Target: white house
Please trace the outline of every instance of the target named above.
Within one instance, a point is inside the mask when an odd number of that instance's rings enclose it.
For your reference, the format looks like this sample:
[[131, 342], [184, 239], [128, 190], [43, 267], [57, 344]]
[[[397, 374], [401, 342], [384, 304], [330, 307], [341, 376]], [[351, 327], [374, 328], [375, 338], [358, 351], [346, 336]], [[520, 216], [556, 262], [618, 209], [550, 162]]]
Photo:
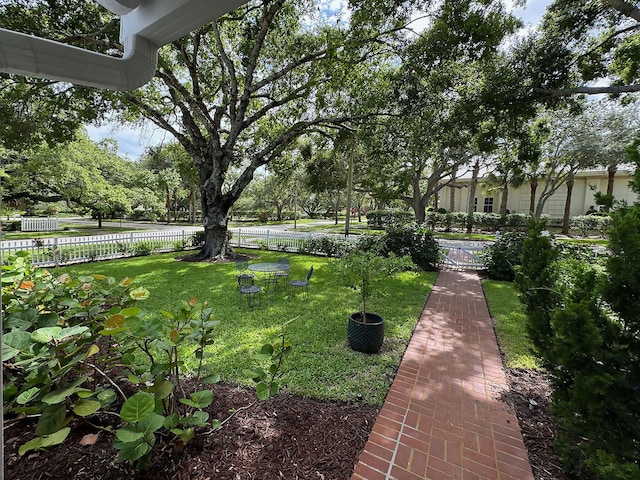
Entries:
[[[584, 215], [593, 205], [597, 208], [594, 196], [595, 192], [607, 193], [608, 174], [606, 169], [581, 171], [576, 174], [572, 194], [570, 216]], [[466, 211], [469, 200], [469, 190], [470, 178], [458, 178], [453, 186], [449, 185], [440, 190], [438, 195], [438, 206], [449, 211]], [[480, 178], [476, 189], [475, 202], [475, 211], [482, 212], [499, 212], [502, 192], [489, 188], [485, 179]], [[613, 196], [617, 202], [624, 201], [630, 204], [639, 201], [638, 196], [629, 188], [629, 182], [633, 176], [633, 169], [629, 167], [619, 167], [614, 178]], [[529, 213], [530, 199], [530, 187], [528, 183], [520, 187], [509, 189], [507, 207], [510, 213]], [[567, 187], [564, 183], [546, 202], [542, 213], [552, 218], [563, 218], [567, 192]], [[536, 193], [536, 206], [544, 186], [544, 180], [540, 180]], [[451, 190], [454, 190], [454, 209], [451, 208]]]

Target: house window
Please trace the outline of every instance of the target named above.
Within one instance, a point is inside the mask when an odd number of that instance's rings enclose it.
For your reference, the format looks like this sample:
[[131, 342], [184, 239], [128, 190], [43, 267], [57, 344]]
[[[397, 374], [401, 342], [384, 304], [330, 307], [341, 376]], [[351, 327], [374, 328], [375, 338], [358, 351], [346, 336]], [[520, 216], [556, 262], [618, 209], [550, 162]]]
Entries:
[[484, 202], [483, 212], [488, 213], [494, 212], [493, 211], [493, 198], [486, 198], [485, 197]]
[[477, 208], [478, 202], [477, 196], [475, 199], [474, 197], [474, 212], [477, 212]]

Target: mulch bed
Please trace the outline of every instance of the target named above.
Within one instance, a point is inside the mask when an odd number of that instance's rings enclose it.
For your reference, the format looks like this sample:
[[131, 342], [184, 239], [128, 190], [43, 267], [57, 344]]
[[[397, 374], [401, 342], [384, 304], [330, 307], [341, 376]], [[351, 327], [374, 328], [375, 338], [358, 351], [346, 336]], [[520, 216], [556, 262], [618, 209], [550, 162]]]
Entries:
[[[239, 411], [216, 433], [198, 436], [186, 445], [183, 452], [166, 453], [145, 472], [140, 472], [124, 463], [116, 462], [117, 452], [112, 448], [113, 436], [101, 431], [98, 441], [94, 445], [80, 446], [81, 438], [98, 430], [89, 426], [77, 425], [63, 445], [45, 451], [33, 453], [20, 457], [17, 452], [20, 445], [33, 437], [34, 424], [16, 423], [5, 430], [5, 478], [25, 480], [38, 479], [66, 479], [117, 480], [123, 479], [186, 480], [311, 479], [326, 480], [348, 479], [365, 444], [378, 412], [377, 408], [357, 403], [350, 404], [318, 401], [284, 394], [279, 395], [248, 409]], [[208, 410], [212, 418], [225, 419], [234, 410], [252, 403], [256, 396], [251, 390], [227, 385], [214, 385], [214, 403]]]
[[[116, 461], [117, 453], [112, 446], [112, 435], [102, 432], [94, 445], [81, 446], [83, 435], [95, 433], [97, 429], [83, 425], [76, 425], [63, 445], [41, 452], [32, 452], [21, 458], [17, 453], [18, 447], [33, 436], [34, 424], [16, 423], [5, 429], [5, 478], [22, 480], [63, 479], [118, 480], [125, 478], [134, 480], [258, 480], [286, 479], [349, 480], [379, 411], [373, 407], [356, 403], [325, 402], [284, 394], [279, 395], [245, 410], [240, 410], [216, 433], [198, 436], [186, 445], [183, 452], [166, 452], [146, 472], [140, 472], [130, 466]], [[508, 370], [511, 391], [501, 399], [516, 409], [536, 480], [566, 480], [552, 446], [555, 430], [547, 414], [551, 390], [547, 379], [541, 373], [525, 370]], [[237, 408], [253, 403], [255, 396], [251, 390], [228, 385], [215, 385], [215, 402], [208, 410], [212, 418], [224, 419]]]

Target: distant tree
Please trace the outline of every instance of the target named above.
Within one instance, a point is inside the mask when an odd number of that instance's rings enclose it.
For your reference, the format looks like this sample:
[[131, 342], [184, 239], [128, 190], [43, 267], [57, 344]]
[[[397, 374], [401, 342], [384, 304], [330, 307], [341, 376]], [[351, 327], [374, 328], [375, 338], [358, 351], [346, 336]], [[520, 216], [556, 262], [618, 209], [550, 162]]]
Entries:
[[[84, 133], [79, 133], [76, 140], [66, 145], [51, 147], [44, 145], [14, 157], [4, 167], [8, 180], [3, 183], [2, 196], [4, 201], [9, 202], [21, 199], [28, 199], [39, 202], [52, 202], [65, 201], [68, 205], [82, 208], [91, 211], [98, 220], [100, 228], [104, 217], [129, 214], [136, 206], [133, 199], [148, 198], [149, 188], [138, 183], [138, 166], [117, 156], [109, 142], [100, 144], [93, 143]], [[151, 209], [155, 205], [145, 205]]]

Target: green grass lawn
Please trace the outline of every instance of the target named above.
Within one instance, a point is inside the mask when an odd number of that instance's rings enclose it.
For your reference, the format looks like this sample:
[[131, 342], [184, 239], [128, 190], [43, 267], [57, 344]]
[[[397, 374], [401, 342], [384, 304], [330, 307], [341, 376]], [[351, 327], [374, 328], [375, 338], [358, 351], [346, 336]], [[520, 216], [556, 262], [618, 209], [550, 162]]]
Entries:
[[541, 368], [540, 361], [533, 352], [533, 346], [527, 334], [525, 325], [526, 317], [514, 286], [511, 282], [485, 280], [482, 283], [491, 313], [495, 321], [496, 332], [501, 349], [505, 356], [507, 368]]
[[[386, 281], [371, 303], [370, 310], [384, 316], [386, 323], [385, 341], [380, 354], [368, 355], [352, 351], [346, 343], [347, 316], [358, 309], [358, 298], [353, 290], [343, 286], [331, 272], [330, 263], [335, 260], [319, 257], [291, 254], [291, 279], [303, 278], [310, 266], [315, 266], [308, 297], [278, 292], [272, 302], [264, 299], [260, 308], [252, 310], [240, 301], [236, 285], [235, 263], [189, 263], [175, 260], [185, 252], [168, 254], [80, 265], [57, 269], [61, 272], [84, 274], [97, 273], [114, 277], [118, 280], [128, 276], [151, 293], [141, 306], [148, 312], [176, 312], [181, 302], [194, 296], [214, 307], [214, 318], [220, 320], [215, 343], [210, 349], [219, 373], [225, 382], [252, 385], [251, 379], [241, 372], [249, 366], [249, 356], [266, 341], [274, 340], [283, 322], [298, 318], [287, 327], [288, 338], [294, 345], [291, 355], [287, 356], [281, 383], [288, 392], [316, 398], [351, 401], [360, 393], [368, 404], [381, 406], [436, 277], [435, 273], [406, 272]], [[281, 257], [281, 252], [245, 251], [255, 257], [251, 262], [274, 261]], [[187, 363], [194, 367], [195, 359], [187, 357]]]

